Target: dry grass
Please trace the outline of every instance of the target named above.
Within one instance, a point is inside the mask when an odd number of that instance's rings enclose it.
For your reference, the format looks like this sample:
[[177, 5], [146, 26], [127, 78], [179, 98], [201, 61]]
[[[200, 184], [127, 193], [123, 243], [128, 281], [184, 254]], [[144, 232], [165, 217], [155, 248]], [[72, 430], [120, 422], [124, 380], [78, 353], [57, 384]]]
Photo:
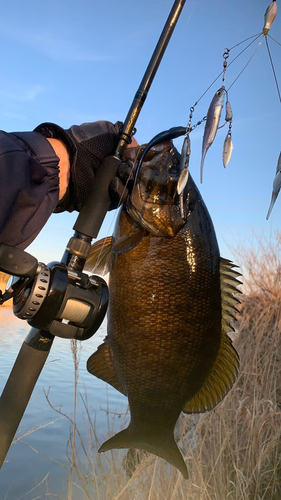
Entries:
[[[84, 398], [84, 413], [87, 438], [83, 440], [77, 429], [75, 451], [69, 459], [72, 463], [75, 485], [75, 498], [102, 500], [281, 500], [281, 318], [280, 309], [281, 301], [279, 252], [281, 243], [281, 235], [277, 233], [274, 241], [268, 242], [261, 238], [257, 241], [255, 250], [236, 248], [237, 263], [241, 266], [246, 277], [246, 292], [241, 305], [241, 314], [233, 342], [240, 355], [241, 364], [239, 377], [235, 385], [222, 403], [212, 411], [201, 415], [181, 416], [176, 431], [180, 447], [185, 458], [189, 473], [189, 480], [184, 480], [180, 473], [163, 460], [151, 455], [138, 454], [139, 461], [134, 457], [136, 468], [129, 478], [126, 473], [126, 450], [114, 450], [101, 455], [97, 451], [100, 445], [96, 430], [94, 412]], [[129, 418], [128, 414], [121, 416], [108, 414], [109, 435], [115, 433], [121, 426], [126, 426]]]
[[281, 496], [281, 383], [281, 351], [280, 318], [268, 304], [267, 312], [243, 304], [243, 313], [240, 325], [240, 330], [235, 343], [241, 357], [241, 366], [239, 379], [232, 390], [222, 403], [211, 412], [203, 415], [183, 416], [179, 420], [180, 446], [186, 460], [190, 478], [186, 481], [177, 470], [151, 455], [145, 457], [130, 478], [126, 476], [123, 461], [126, 452], [117, 450], [101, 455], [97, 454], [98, 443], [94, 423], [88, 414], [89, 420], [87, 458], [83, 465], [76, 456], [75, 468], [87, 498], [93, 498], [101, 500], [216, 500], [280, 500]]

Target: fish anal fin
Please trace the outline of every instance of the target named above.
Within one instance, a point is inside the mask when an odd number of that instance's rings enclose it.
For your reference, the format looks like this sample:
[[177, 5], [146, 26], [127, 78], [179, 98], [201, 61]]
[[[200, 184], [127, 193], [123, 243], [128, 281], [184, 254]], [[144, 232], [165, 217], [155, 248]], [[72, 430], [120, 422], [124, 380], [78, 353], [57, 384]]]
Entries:
[[188, 479], [188, 472], [184, 460], [174, 439], [173, 433], [165, 430], [164, 432], [158, 430], [156, 426], [153, 432], [148, 427], [146, 433], [144, 427], [140, 430], [136, 423], [133, 427], [131, 423], [128, 427], [109, 439], [100, 447], [99, 452], [104, 452], [113, 449], [133, 448], [143, 450], [149, 453], [151, 453], [164, 459], [179, 470], [183, 475], [185, 479]]
[[108, 273], [109, 269], [110, 258], [112, 250], [112, 247], [114, 243], [114, 238], [111, 236], [102, 239], [94, 243], [91, 247], [91, 249], [85, 265], [85, 270], [93, 273], [94, 272], [103, 275]]
[[222, 332], [220, 348], [215, 362], [209, 375], [198, 393], [189, 401], [185, 405], [183, 409], [183, 413], [201, 413], [213, 409], [216, 405], [222, 401], [233, 385], [238, 375], [239, 361], [238, 355], [232, 344], [231, 339], [223, 332]]
[[87, 370], [93, 375], [107, 383], [126, 396], [124, 389], [118, 379], [115, 368], [113, 363], [109, 345], [107, 341], [99, 346], [97, 350], [90, 356], [87, 362]]

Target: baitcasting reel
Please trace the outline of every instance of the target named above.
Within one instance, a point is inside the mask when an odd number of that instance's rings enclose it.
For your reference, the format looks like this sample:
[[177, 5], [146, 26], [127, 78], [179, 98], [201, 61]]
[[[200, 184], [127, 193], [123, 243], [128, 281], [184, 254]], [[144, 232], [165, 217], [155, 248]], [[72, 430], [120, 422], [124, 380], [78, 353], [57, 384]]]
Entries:
[[85, 340], [89, 338], [97, 331], [103, 320], [107, 309], [109, 293], [106, 282], [100, 276], [89, 276], [85, 273], [69, 269], [66, 265], [60, 262], [52, 262], [47, 265], [38, 262], [34, 257], [20, 249], [0, 243], [0, 270], [12, 275], [7, 284], [5, 293], [0, 292], [0, 305], [13, 297], [13, 312], [19, 318], [25, 320], [33, 327], [49, 331], [52, 335], [64, 338], [74, 338], [78, 340]]

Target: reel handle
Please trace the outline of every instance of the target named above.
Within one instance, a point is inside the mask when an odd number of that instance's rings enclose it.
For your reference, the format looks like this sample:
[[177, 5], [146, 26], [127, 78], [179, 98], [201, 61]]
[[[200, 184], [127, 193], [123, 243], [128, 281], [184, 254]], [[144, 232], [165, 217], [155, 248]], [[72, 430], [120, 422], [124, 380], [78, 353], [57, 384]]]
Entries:
[[37, 259], [28, 253], [18, 248], [7, 245], [8, 244], [0, 243], [0, 270], [5, 273], [20, 277], [32, 277], [37, 273], [38, 263]]

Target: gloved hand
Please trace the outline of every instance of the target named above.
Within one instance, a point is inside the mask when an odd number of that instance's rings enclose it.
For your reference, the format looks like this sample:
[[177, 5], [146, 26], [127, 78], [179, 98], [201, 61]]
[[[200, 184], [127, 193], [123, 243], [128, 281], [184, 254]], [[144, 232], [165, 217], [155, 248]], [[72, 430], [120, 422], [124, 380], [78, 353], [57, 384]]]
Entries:
[[[127, 198], [133, 187], [134, 181], [134, 163], [127, 158], [125, 158], [118, 168], [116, 177], [113, 177], [109, 185], [109, 194], [112, 202], [110, 206], [109, 210], [115, 209], [119, 206], [126, 201]], [[126, 155], [126, 149], [125, 152]]]
[[[57, 125], [50, 123], [44, 123], [38, 126], [35, 131], [40, 133], [46, 137], [56, 138], [62, 140], [67, 147], [70, 159], [71, 169], [69, 186], [66, 194], [55, 209], [56, 213], [66, 211], [72, 212], [74, 210], [80, 211], [86, 200], [90, 194], [94, 180], [95, 174], [102, 160], [107, 156], [114, 154], [120, 138], [120, 131], [123, 123], [118, 122], [114, 125], [106, 121], [98, 121], [100, 122], [86, 123], [79, 126], [74, 125], [66, 131]], [[123, 163], [120, 160], [120, 166], [117, 174], [119, 178], [114, 178], [110, 184], [109, 192], [113, 203], [110, 207], [110, 209], [116, 208], [121, 198], [125, 199], [129, 191], [124, 190], [124, 184], [128, 178], [131, 167], [129, 162]]]

